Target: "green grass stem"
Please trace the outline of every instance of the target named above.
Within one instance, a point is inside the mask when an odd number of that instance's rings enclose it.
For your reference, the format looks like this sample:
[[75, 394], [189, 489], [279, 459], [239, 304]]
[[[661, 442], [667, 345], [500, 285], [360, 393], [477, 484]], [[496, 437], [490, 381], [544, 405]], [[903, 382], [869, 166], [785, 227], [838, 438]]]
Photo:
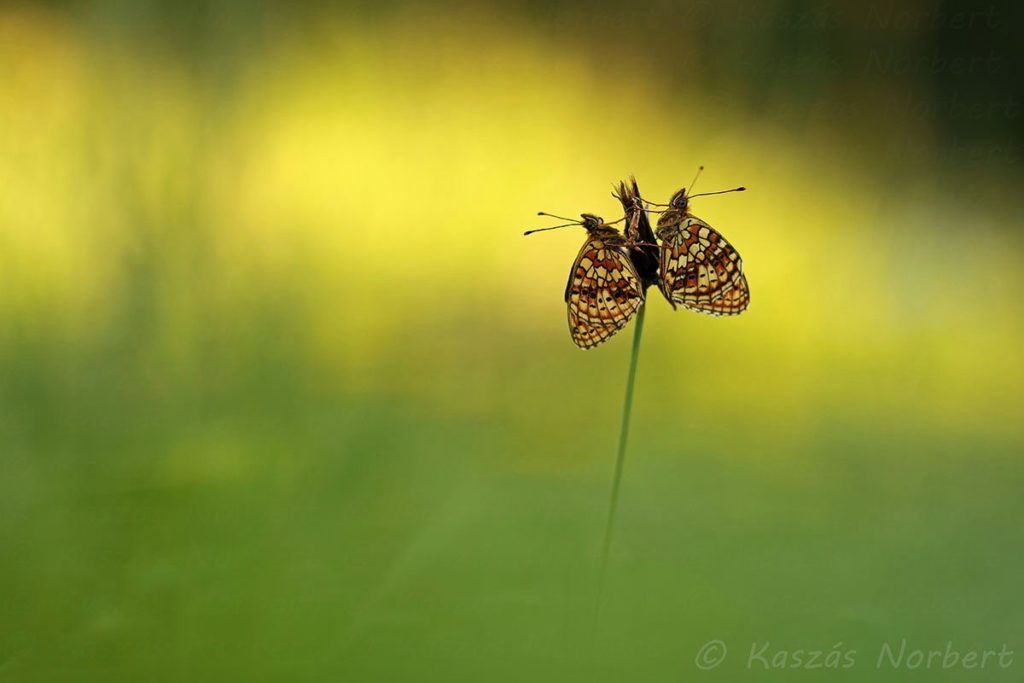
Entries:
[[605, 584], [606, 575], [618, 503], [631, 415], [636, 373], [645, 313], [645, 304], [638, 309], [635, 325], [633, 341], [626, 385], [619, 441], [603, 543], [595, 613], [595, 624], [599, 615]]

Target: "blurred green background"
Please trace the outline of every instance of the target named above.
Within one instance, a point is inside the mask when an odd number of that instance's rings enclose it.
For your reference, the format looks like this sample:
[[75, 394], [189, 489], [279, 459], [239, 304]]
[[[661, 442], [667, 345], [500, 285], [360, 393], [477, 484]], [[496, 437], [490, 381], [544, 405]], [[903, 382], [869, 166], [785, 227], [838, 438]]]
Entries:
[[[275, 680], [395, 681], [736, 680], [1019, 680], [1024, 662], [1024, 461], [1024, 327], [1021, 10], [1015, 3], [581, 2], [288, 4], [276, 2], [0, 2], [0, 681]], [[641, 355], [633, 427], [603, 608], [595, 626], [594, 599], [630, 338], [628, 330], [594, 352], [578, 352], [567, 337], [562, 289], [583, 231], [567, 230], [523, 239], [538, 210], [619, 217], [611, 183], [634, 172], [646, 197], [663, 202], [704, 164], [703, 191], [746, 184], [748, 193], [695, 200], [694, 212], [720, 229], [742, 253], [753, 294], [750, 311], [733, 320], [672, 311], [652, 289]], [[1019, 652], [1010, 668], [927, 670], [875, 665], [881, 645]], [[774, 651], [856, 649], [856, 666], [842, 672], [767, 671], [747, 653], [767, 642]], [[694, 663], [702, 644], [718, 638], [729, 646], [726, 661], [706, 672]]]

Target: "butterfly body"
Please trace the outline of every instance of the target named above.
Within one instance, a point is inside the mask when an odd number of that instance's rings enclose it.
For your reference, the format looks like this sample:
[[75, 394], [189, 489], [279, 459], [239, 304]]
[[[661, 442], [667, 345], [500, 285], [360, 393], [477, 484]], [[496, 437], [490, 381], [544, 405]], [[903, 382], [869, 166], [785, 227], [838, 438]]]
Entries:
[[617, 229], [604, 223], [602, 219], [591, 214], [582, 214], [583, 224], [588, 236], [571, 268], [565, 292], [569, 330], [574, 343], [581, 348], [590, 349], [605, 341], [625, 326], [644, 303], [644, 288], [640, 277], [629, 256], [626, 239]]
[[659, 275], [661, 291], [674, 307], [678, 304], [690, 310], [715, 315], [736, 315], [743, 312], [749, 306], [749, 290], [739, 254], [720, 233], [704, 221], [690, 213], [686, 190], [680, 190], [673, 197], [659, 219], [655, 232], [661, 243]]

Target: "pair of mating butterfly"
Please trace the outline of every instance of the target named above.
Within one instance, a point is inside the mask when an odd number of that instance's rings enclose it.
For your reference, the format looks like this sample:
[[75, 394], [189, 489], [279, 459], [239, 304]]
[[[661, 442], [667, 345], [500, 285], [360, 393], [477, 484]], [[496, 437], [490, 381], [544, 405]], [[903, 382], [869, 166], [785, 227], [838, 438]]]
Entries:
[[[628, 324], [643, 304], [647, 287], [656, 284], [674, 309], [679, 304], [690, 310], [715, 315], [736, 315], [745, 311], [749, 303], [749, 291], [739, 254], [715, 229], [689, 212], [689, 200], [694, 197], [746, 190], [742, 187], [697, 195], [689, 194], [694, 184], [675, 193], [668, 204], [655, 204], [641, 198], [635, 177], [628, 186], [622, 181], [614, 195], [624, 205], [624, 217], [610, 224], [594, 214], [581, 214], [581, 222], [541, 212], [537, 214], [571, 221], [567, 224], [527, 231], [523, 234], [577, 225], [586, 228], [588, 236], [571, 269], [565, 293], [571, 338], [579, 348], [589, 349], [601, 344]], [[661, 214], [654, 232], [647, 217], [648, 212]], [[611, 225], [626, 221], [624, 235]]]

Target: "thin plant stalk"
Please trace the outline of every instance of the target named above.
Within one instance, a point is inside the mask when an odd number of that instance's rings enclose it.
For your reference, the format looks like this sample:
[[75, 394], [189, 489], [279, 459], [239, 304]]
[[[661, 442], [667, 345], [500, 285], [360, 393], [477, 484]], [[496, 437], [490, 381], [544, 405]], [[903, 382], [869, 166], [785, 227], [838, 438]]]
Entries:
[[617, 509], [630, 423], [636, 372], [645, 314], [645, 305], [641, 305], [636, 316], [632, 349], [626, 385], [619, 442], [604, 537], [595, 613], [595, 622], [599, 615], [612, 539]]

